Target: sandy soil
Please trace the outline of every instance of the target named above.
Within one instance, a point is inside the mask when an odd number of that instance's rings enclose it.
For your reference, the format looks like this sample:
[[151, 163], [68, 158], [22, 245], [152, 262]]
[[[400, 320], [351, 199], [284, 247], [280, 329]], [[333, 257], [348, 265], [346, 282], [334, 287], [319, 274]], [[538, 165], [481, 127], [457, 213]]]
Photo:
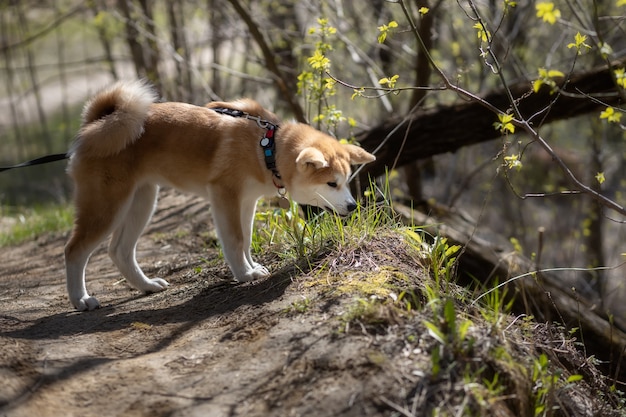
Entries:
[[[379, 415], [382, 397], [397, 385], [391, 369], [384, 371], [371, 356], [386, 346], [385, 337], [362, 334], [345, 335], [338, 331], [343, 307], [341, 299], [319, 304], [304, 315], [293, 309], [316, 291], [303, 284], [305, 275], [295, 266], [287, 265], [264, 281], [242, 284], [231, 282], [229, 271], [219, 256], [210, 232], [208, 207], [199, 199], [169, 193], [158, 203], [160, 208], [139, 245], [138, 258], [148, 275], [167, 277], [172, 287], [164, 292], [144, 297], [121, 281], [103, 246], [93, 256], [88, 267], [88, 290], [98, 296], [103, 308], [89, 313], [74, 312], [66, 297], [62, 251], [67, 236], [52, 236], [3, 250], [0, 271], [0, 380], [0, 414], [8, 416], [164, 416]], [[402, 345], [385, 348], [403, 349]]]
[[[533, 400], [542, 386], [528, 379], [539, 351], [547, 354], [562, 382], [571, 374], [582, 373], [585, 380], [572, 384], [563, 383], [553, 396], [555, 406], [569, 416], [623, 416], [602, 375], [552, 327], [513, 317], [497, 332], [476, 313], [465, 345], [456, 345], [457, 352], [442, 350], [423, 324], [429, 309], [421, 298], [413, 300], [415, 312], [393, 308], [362, 312], [359, 320], [346, 319], [358, 303], [349, 286], [371, 280], [371, 293], [380, 295], [385, 283], [375, 279], [400, 277], [406, 288], [419, 290], [425, 278], [418, 262], [386, 236], [374, 242], [374, 246], [330, 251], [312, 262], [295, 265], [283, 261], [272, 251], [260, 255], [260, 261], [272, 269], [272, 277], [258, 282], [235, 284], [219, 253], [210, 222], [209, 207], [199, 199], [165, 191], [151, 225], [138, 244], [138, 259], [147, 274], [167, 278], [172, 287], [161, 293], [144, 296], [127, 287], [106, 254], [104, 246], [95, 253], [88, 267], [88, 289], [98, 297], [103, 308], [82, 314], [74, 311], [66, 297], [62, 251], [67, 235], [46, 236], [19, 246], [1, 249], [0, 280], [0, 416], [82, 416], [384, 416], [461, 415], [470, 408], [475, 415], [513, 416], [532, 415]], [[497, 371], [504, 391], [485, 402], [483, 379]], [[434, 377], [431, 351], [440, 350], [440, 373]], [[511, 361], [494, 360], [494, 347], [506, 348]], [[468, 370], [475, 373], [476, 381], [467, 381]]]

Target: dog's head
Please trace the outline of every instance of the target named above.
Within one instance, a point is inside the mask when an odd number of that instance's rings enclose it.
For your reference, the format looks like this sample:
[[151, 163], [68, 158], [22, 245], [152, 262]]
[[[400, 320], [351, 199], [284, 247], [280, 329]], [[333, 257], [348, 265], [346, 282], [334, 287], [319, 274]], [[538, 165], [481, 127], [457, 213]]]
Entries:
[[351, 165], [367, 163], [375, 160], [375, 156], [357, 146], [349, 144], [342, 144], [333, 138], [308, 126], [300, 125], [301, 133], [307, 136], [296, 150], [295, 167], [289, 182], [289, 192], [292, 199], [301, 204], [316, 206], [343, 216], [347, 215], [356, 208], [356, 202], [351, 194], [348, 182], [351, 172]]

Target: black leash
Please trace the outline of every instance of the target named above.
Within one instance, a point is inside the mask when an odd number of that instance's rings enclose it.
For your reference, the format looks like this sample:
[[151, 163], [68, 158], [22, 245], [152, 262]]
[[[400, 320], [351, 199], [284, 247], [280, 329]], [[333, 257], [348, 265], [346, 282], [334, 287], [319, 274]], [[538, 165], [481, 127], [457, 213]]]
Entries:
[[62, 154], [56, 154], [48, 155], [38, 158], [25, 162], [16, 165], [5, 167], [0, 167], [0, 172], [1, 172], [13, 169], [37, 165], [44, 164], [61, 160], [68, 159], [70, 154], [64, 153]]
[[[275, 155], [274, 134], [278, 126], [257, 116], [253, 116], [248, 113], [243, 111], [225, 108], [211, 108], [216, 112], [234, 117], [240, 117], [256, 121], [261, 128], [266, 129], [266, 133], [262, 139], [260, 144], [264, 150], [265, 161], [267, 166], [278, 179], [280, 179], [280, 175], [276, 169], [275, 160]], [[69, 153], [51, 154], [15, 165], [4, 167], [0, 167], [0, 172], [18, 168], [39, 165], [67, 159], [70, 157]]]

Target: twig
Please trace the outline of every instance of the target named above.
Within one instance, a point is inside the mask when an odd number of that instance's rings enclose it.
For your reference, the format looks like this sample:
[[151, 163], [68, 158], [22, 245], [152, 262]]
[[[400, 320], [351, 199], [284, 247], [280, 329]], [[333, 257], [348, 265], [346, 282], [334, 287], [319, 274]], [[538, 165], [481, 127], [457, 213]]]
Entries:
[[539, 273], [552, 272], [575, 271], [588, 272], [593, 271], [614, 270], [626, 265], [626, 262], [623, 262], [615, 266], [604, 266], [591, 268], [573, 267], [563, 267], [549, 268], [527, 272], [523, 274], [517, 275], [503, 282], [483, 293], [471, 302], [471, 305], [473, 305], [481, 299], [486, 296], [492, 292], [497, 290], [515, 281], [528, 276], [532, 276]]
[[[626, 208], [616, 202], [594, 190], [580, 181], [546, 141], [542, 138], [530, 122], [522, 117], [516, 101], [505, 79], [497, 58], [490, 48], [488, 50], [490, 57], [494, 60], [494, 64], [512, 108], [515, 119], [511, 121], [514, 125], [521, 128], [547, 152], [557, 163], [566, 176], [580, 192], [586, 194], [606, 207], [619, 213], [626, 216]], [[435, 71], [437, 72], [447, 89], [478, 103], [496, 114], [505, 113], [482, 98], [450, 82], [450, 81], [441, 68], [439, 68], [427, 49], [403, 0], [399, 1], [406, 18], [417, 40], [425, 55]], [[468, 2], [477, 19], [481, 21], [480, 17], [476, 8], [472, 1]]]
[[414, 413], [413, 415], [410, 411], [403, 407], [389, 400], [383, 396], [380, 396], [379, 399], [388, 406], [395, 410], [396, 411], [407, 417], [416, 417]]

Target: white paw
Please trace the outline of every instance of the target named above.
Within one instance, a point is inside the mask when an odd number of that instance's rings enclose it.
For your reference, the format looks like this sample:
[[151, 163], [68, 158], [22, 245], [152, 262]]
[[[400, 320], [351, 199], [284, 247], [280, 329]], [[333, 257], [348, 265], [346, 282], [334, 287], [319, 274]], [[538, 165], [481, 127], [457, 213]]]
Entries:
[[90, 311], [96, 309], [100, 307], [98, 300], [94, 297], [87, 295], [81, 297], [76, 299], [72, 299], [71, 301], [75, 308], [79, 311]]
[[257, 274], [259, 278], [262, 277], [269, 276], [270, 274], [269, 270], [264, 266], [260, 264], [256, 264], [254, 267], [254, 273]]
[[251, 269], [243, 274], [239, 275], [235, 275], [236, 281], [241, 282], [247, 282], [265, 277], [270, 275], [269, 270], [265, 267], [259, 264], [255, 268]]
[[149, 279], [141, 284], [140, 290], [146, 293], [153, 293], [162, 291], [166, 289], [170, 284], [165, 280], [161, 278], [155, 278], [153, 279]]

